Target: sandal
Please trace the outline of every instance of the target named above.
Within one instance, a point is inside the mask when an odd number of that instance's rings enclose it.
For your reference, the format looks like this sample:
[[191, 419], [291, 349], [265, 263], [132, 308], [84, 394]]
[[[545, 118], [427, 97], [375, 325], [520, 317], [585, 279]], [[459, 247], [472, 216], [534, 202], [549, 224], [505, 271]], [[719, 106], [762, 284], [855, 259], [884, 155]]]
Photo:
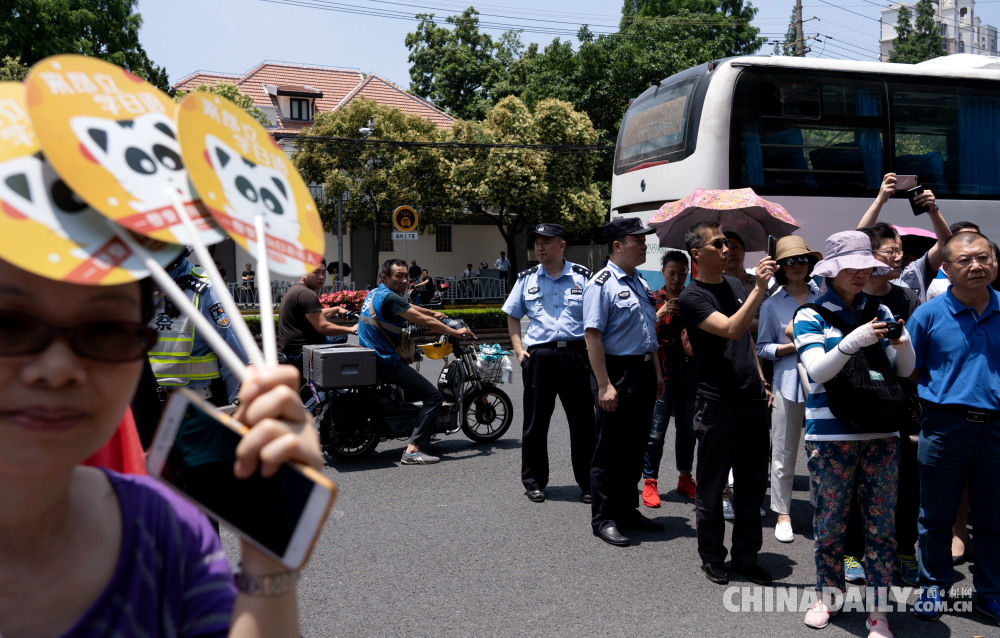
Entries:
[[813, 605], [806, 613], [804, 620], [805, 625], [814, 629], [821, 629], [826, 627], [836, 612], [832, 612], [826, 603], [820, 601]]

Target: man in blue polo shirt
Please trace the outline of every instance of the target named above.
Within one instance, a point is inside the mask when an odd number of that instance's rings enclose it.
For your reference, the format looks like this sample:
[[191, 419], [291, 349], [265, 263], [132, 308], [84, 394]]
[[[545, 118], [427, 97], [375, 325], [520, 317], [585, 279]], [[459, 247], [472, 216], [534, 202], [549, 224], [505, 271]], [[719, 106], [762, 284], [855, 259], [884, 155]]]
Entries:
[[1000, 359], [1000, 294], [990, 287], [997, 274], [997, 258], [987, 238], [976, 232], [964, 232], [953, 235], [944, 246], [944, 269], [952, 284], [946, 293], [917, 308], [907, 326], [915, 349], [918, 392], [924, 406], [918, 454], [921, 487], [918, 554], [922, 592], [912, 611], [920, 618], [933, 621], [941, 616], [946, 591], [954, 584], [951, 552], [952, 528], [965, 486], [968, 481], [970, 508], [974, 513], [978, 557], [973, 577], [978, 609], [1000, 624], [1000, 493], [993, 484], [1000, 473]]
[[[583, 321], [583, 292], [591, 273], [587, 268], [568, 261], [563, 257], [569, 236], [563, 225], [541, 222], [529, 235], [539, 264], [520, 273], [504, 305], [513, 350], [521, 366], [524, 386], [521, 478], [528, 498], [533, 502], [544, 502], [549, 475], [547, 436], [556, 397], [560, 399], [569, 424], [572, 467], [584, 503], [591, 503], [590, 470], [594, 447], [594, 406], [590, 401], [580, 401], [580, 394], [590, 388], [592, 377], [587, 359]], [[521, 320], [528, 316], [529, 322], [523, 342], [521, 336]]]
[[655, 330], [656, 318], [652, 291], [636, 268], [647, 260], [645, 235], [655, 232], [636, 218], [618, 217], [604, 226], [610, 257], [608, 264], [587, 283], [583, 295], [583, 315], [588, 356], [597, 384], [597, 404], [595, 449], [591, 467], [592, 519], [593, 533], [605, 542], [617, 546], [628, 546], [631, 540], [621, 533], [619, 527], [652, 531], [663, 530], [662, 525], [643, 516], [638, 510], [637, 482], [641, 476], [645, 445], [648, 438], [655, 399], [663, 395], [664, 385], [656, 353], [658, 346]]

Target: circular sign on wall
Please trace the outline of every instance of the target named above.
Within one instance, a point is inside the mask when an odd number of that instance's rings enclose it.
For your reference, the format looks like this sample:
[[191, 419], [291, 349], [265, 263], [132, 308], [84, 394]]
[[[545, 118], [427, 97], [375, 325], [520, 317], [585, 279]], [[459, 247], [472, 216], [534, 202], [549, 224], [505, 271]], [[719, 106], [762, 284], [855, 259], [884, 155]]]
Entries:
[[410, 232], [415, 230], [418, 224], [419, 219], [418, 215], [414, 209], [408, 206], [401, 206], [394, 210], [392, 218], [393, 224], [398, 231], [403, 232]]

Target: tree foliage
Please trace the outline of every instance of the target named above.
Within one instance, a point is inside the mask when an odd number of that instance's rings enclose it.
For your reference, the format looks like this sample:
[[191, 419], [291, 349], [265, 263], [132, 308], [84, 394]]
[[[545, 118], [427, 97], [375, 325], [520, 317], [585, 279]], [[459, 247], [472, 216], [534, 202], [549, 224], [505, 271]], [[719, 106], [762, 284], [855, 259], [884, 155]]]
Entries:
[[935, 8], [931, 0], [919, 0], [915, 7], [916, 15], [915, 24], [911, 25], [911, 13], [908, 7], [901, 5], [897, 15], [896, 37], [893, 43], [892, 51], [888, 62], [909, 63], [913, 64], [942, 56], [947, 55], [939, 29], [934, 20]]
[[127, 69], [163, 90], [170, 89], [166, 69], [153, 64], [139, 41], [139, 32], [142, 22], [141, 16], [135, 11], [137, 0], [6, 0], [0, 4], [0, 56], [19, 58], [21, 63], [29, 66], [49, 55], [75, 53], [99, 57]]
[[[598, 159], [593, 153], [570, 153], [531, 149], [482, 148], [473, 151], [444, 155], [443, 160], [446, 189], [456, 205], [494, 222], [505, 241], [512, 264], [511, 274], [519, 269], [515, 238], [528, 227], [541, 221], [561, 223], [571, 231], [592, 228], [602, 222], [607, 207], [591, 178]], [[457, 123], [450, 133], [454, 141], [495, 144], [582, 145], [595, 144], [599, 137], [586, 115], [575, 110], [568, 102], [552, 99], [541, 100], [532, 110], [518, 97], [507, 96], [489, 111], [482, 122], [465, 121]]]
[[792, 56], [798, 56], [796, 49], [796, 45], [798, 38], [797, 30], [795, 23], [798, 18], [797, 11], [793, 7], [788, 28], [782, 41], [775, 41], [773, 52], [774, 55]]
[[327, 136], [353, 139], [349, 142], [300, 140], [293, 160], [306, 182], [323, 184], [326, 196], [318, 205], [327, 231], [336, 232], [337, 202], [343, 198], [343, 218], [351, 229], [375, 227], [374, 244], [360, 257], [369, 259], [370, 272], [377, 272], [379, 235], [382, 224], [389, 224], [392, 212], [401, 205], [410, 205], [420, 213], [421, 228], [426, 229], [451, 218], [441, 174], [442, 168], [438, 150], [425, 148], [405, 148], [367, 143], [357, 139], [359, 128], [365, 127], [370, 117], [375, 117], [376, 132], [372, 139], [394, 140], [408, 142], [429, 142], [438, 140], [437, 128], [429, 121], [361, 97], [341, 109], [316, 115], [315, 125], [304, 131], [304, 135]]
[[236, 85], [231, 83], [219, 83], [214, 85], [204, 84], [199, 85], [191, 91], [176, 91], [175, 100], [179, 101], [191, 92], [208, 92], [222, 97], [232, 102], [239, 107], [264, 126], [269, 126], [271, 122], [267, 114], [255, 105], [252, 97], [242, 93]]
[[19, 82], [23, 81], [29, 71], [29, 67], [20, 63], [20, 59], [6, 55], [0, 62], [0, 81], [4, 81]]

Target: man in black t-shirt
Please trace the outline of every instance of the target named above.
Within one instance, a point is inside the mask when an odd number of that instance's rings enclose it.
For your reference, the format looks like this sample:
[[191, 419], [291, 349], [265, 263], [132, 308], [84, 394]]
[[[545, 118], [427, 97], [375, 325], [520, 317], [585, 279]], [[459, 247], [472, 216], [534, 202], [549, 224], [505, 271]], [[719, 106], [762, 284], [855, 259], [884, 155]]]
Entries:
[[[357, 334], [357, 325], [343, 326], [330, 322], [330, 317], [346, 314], [346, 310], [341, 307], [323, 308], [318, 299], [316, 292], [324, 285], [326, 278], [325, 262], [323, 267], [317, 268], [301, 278], [299, 282], [288, 289], [282, 298], [279, 313], [278, 339], [279, 350], [284, 356], [287, 363], [295, 365], [302, 371], [302, 345], [322, 344], [326, 342], [326, 336]], [[262, 313], [262, 320], [267, 318]]]
[[728, 240], [715, 222], [702, 222], [689, 229], [685, 240], [693, 261], [698, 265], [698, 275], [680, 295], [680, 312], [687, 329], [694, 357], [696, 393], [694, 413], [694, 428], [697, 440], [696, 503], [696, 522], [699, 552], [707, 579], [720, 584], [727, 584], [730, 578], [724, 564], [726, 556], [722, 495], [731, 468], [739, 490], [734, 490], [733, 507], [735, 514], [732, 541], [732, 569], [759, 585], [771, 585], [772, 578], [757, 562], [757, 555], [762, 545], [762, 527], [759, 507], [767, 488], [771, 394], [766, 387], [749, 329], [777, 264], [767, 255], [756, 266], [756, 286], [747, 294], [740, 280], [722, 275], [728, 255]]

